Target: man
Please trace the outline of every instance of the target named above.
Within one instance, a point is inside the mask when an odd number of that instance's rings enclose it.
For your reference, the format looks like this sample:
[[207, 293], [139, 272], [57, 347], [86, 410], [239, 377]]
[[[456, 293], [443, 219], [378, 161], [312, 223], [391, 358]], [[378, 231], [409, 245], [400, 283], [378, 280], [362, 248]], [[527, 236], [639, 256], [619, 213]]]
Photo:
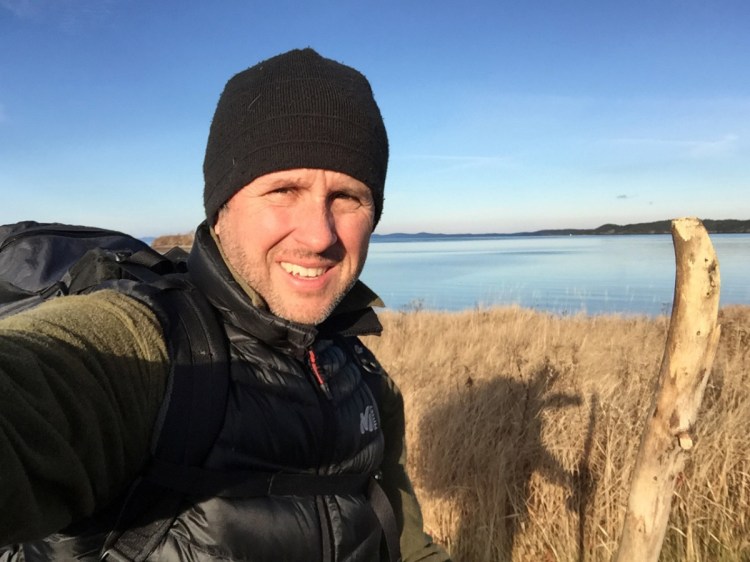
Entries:
[[[449, 559], [423, 532], [420, 510], [405, 470], [403, 403], [396, 387], [355, 337], [381, 331], [371, 306], [379, 301], [358, 279], [366, 258], [369, 238], [381, 215], [388, 154], [386, 131], [366, 78], [356, 71], [305, 49], [278, 55], [235, 76], [225, 86], [211, 126], [204, 165], [206, 221], [199, 227], [189, 261], [191, 280], [218, 312], [231, 349], [229, 394], [222, 428], [203, 467], [216, 471], [276, 472], [324, 475], [381, 473], [381, 484], [394, 510], [403, 561]], [[108, 533], [115, 528], [121, 499], [147, 462], [149, 443], [167, 387], [174, 345], [158, 304], [110, 289], [86, 295], [58, 298], [0, 323], [0, 544], [25, 543], [19, 559], [98, 559]], [[148, 554], [148, 560], [381, 561], [381, 528], [363, 490], [251, 497], [200, 497], [186, 503]], [[123, 559], [117, 552], [107, 551], [107, 559]]]

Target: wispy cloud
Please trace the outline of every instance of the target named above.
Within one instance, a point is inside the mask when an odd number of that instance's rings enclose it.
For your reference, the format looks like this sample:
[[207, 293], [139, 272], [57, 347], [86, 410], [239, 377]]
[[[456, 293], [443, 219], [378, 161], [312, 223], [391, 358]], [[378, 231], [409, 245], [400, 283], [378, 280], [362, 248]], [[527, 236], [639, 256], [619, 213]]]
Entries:
[[58, 25], [63, 31], [72, 32], [84, 25], [94, 23], [100, 23], [109, 16], [117, 0], [0, 0], [0, 8], [9, 11], [18, 18], [24, 20], [48, 20]]
[[474, 156], [470, 155], [466, 156], [454, 155], [426, 154], [414, 154], [405, 157], [412, 160], [426, 160], [451, 166], [453, 168], [489, 166], [510, 166], [514, 164], [514, 159], [507, 156]]
[[624, 138], [612, 139], [613, 143], [646, 150], [655, 150], [672, 152], [683, 158], [700, 159], [707, 159], [716, 158], [732, 154], [738, 149], [740, 139], [738, 135], [729, 133], [717, 139], [705, 140], [682, 140], [658, 138]]
[[738, 148], [740, 137], [734, 134], [729, 134], [720, 139], [712, 141], [701, 141], [689, 143], [688, 149], [691, 156], [698, 158], [709, 158], [734, 153]]
[[34, 2], [34, 0], [0, 0], [0, 8], [7, 10], [14, 14], [16, 16], [24, 19], [32, 17], [37, 13], [40, 2]]

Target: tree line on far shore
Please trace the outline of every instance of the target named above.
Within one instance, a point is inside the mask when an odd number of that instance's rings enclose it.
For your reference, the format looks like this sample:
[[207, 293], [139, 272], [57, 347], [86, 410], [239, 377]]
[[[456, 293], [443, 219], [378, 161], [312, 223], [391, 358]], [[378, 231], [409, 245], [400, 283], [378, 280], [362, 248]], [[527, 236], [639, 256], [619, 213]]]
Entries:
[[[484, 238], [522, 236], [558, 236], [581, 235], [618, 235], [671, 234], [671, 219], [657, 221], [622, 225], [608, 223], [593, 229], [575, 229], [571, 228], [559, 229], [549, 229], [510, 233], [468, 233], [452, 234], [423, 232], [412, 233], [373, 234], [373, 240], [379, 240], [438, 239], [463, 238]], [[724, 219], [720, 220], [708, 219], [701, 219], [709, 234], [745, 234], [750, 233], [750, 220]]]
[[[651, 222], [626, 225], [605, 224], [595, 229], [583, 230], [568, 229], [560, 230], [544, 230], [529, 234], [578, 234], [601, 235], [648, 234], [671, 234], [671, 219]], [[701, 219], [708, 232], [714, 234], [750, 233], [750, 220], [727, 219], [723, 220]]]

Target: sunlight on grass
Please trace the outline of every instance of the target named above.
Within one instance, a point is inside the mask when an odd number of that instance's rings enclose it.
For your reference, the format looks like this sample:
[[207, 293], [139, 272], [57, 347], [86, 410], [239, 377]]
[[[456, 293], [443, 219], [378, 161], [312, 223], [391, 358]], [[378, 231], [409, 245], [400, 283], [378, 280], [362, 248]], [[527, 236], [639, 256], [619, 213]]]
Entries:
[[[667, 317], [555, 315], [514, 307], [437, 314], [415, 307], [408, 312], [383, 312], [384, 336], [365, 339], [404, 392], [411, 473], [422, 503], [428, 532], [448, 547], [456, 562], [611, 560], [616, 549], [626, 506], [630, 475], [660, 366], [668, 324]], [[750, 368], [750, 307], [732, 307], [721, 310], [722, 337], [696, 429], [696, 446], [691, 452], [685, 473], [679, 475], [661, 561], [745, 561], [750, 559]]]

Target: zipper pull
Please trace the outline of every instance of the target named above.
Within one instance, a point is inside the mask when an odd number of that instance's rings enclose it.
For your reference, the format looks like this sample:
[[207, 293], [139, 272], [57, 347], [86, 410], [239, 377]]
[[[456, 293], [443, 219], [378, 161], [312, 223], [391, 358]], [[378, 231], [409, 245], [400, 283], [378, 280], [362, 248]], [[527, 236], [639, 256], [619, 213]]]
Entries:
[[317, 363], [316, 357], [313, 349], [308, 349], [308, 357], [311, 369], [312, 372], [320, 389], [327, 399], [333, 400], [332, 393], [331, 395], [330, 389], [327, 383], [323, 378], [319, 370]]

